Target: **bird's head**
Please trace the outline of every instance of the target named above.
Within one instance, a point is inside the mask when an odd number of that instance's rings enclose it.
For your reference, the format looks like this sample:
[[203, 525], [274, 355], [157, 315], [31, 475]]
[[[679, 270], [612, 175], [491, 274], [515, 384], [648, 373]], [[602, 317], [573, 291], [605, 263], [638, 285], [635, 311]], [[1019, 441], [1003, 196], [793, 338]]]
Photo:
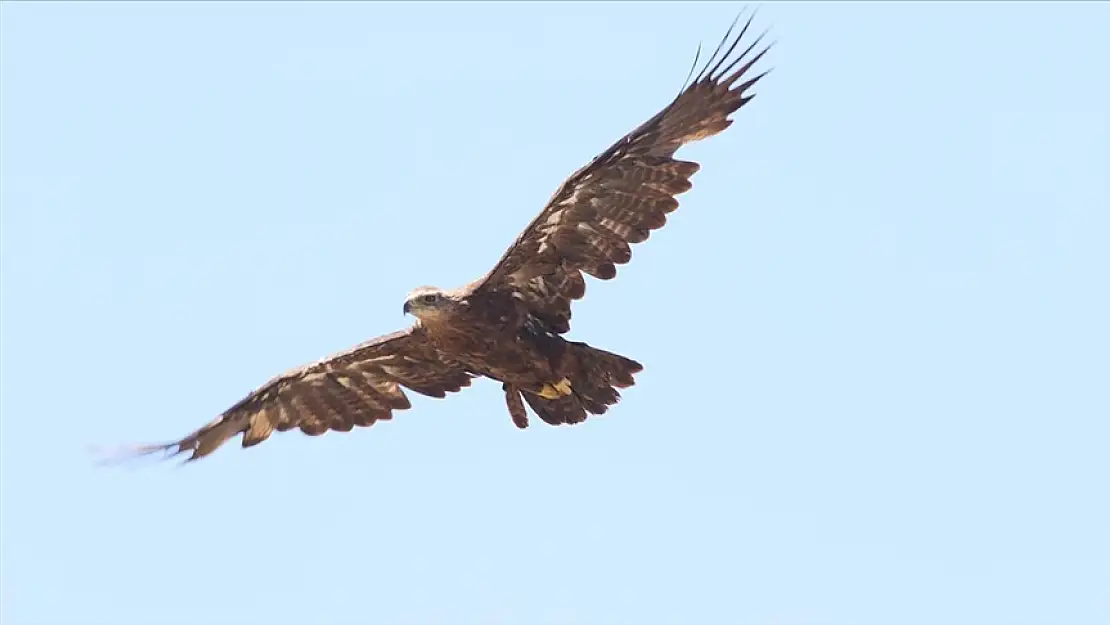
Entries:
[[457, 303], [456, 299], [449, 293], [435, 287], [425, 286], [413, 290], [406, 298], [403, 309], [405, 314], [412, 314], [422, 321], [433, 321], [440, 320], [449, 315]]

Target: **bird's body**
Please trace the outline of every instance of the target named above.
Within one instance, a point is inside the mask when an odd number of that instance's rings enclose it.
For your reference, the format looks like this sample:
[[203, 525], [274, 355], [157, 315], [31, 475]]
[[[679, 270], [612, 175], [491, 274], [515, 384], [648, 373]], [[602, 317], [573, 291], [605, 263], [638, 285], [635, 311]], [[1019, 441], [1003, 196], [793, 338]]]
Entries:
[[440, 317], [429, 315], [418, 320], [417, 325], [432, 346], [439, 352], [460, 362], [471, 372], [516, 386], [541, 388], [545, 383], [559, 380], [554, 378], [561, 337], [548, 341], [528, 323], [528, 313], [520, 303], [504, 291], [487, 294], [459, 297], [451, 312]]
[[728, 116], [754, 97], [745, 92], [767, 72], [739, 81], [769, 48], [749, 56], [759, 39], [734, 58], [732, 54], [751, 22], [750, 18], [736, 39], [725, 49], [731, 30], [695, 79], [666, 107], [566, 179], [545, 206], [487, 274], [462, 288], [446, 291], [433, 287], [416, 288], [405, 301], [404, 311], [417, 317], [416, 324], [273, 378], [195, 432], [173, 443], [143, 447], [140, 451], [191, 452], [190, 461], [207, 455], [239, 433], [246, 448], [268, 439], [273, 432], [297, 428], [310, 436], [368, 426], [411, 407], [402, 386], [423, 395], [442, 398], [469, 385], [475, 376], [501, 381], [509, 414], [519, 428], [528, 427], [526, 404], [547, 424], [574, 424], [606, 411], [621, 398], [618, 389], [631, 386], [642, 366], [633, 360], [568, 338], [572, 302], [585, 296], [585, 275], [609, 281], [631, 257], [631, 246], [645, 241], [652, 231], [663, 227], [700, 165], [672, 156], [681, 145], [717, 134], [733, 123]]
[[503, 289], [479, 289], [472, 285], [454, 292], [444, 292], [432, 287], [424, 287], [413, 292], [405, 303], [405, 311], [418, 317], [414, 330], [438, 353], [458, 363], [470, 373], [502, 382], [511, 415], [519, 427], [527, 426], [527, 415], [513, 410], [521, 398], [528, 402], [542, 419], [553, 424], [576, 423], [586, 419], [586, 412], [602, 413], [620, 397], [615, 388], [632, 386], [634, 374], [643, 368], [638, 362], [565, 338], [545, 325], [514, 291]]

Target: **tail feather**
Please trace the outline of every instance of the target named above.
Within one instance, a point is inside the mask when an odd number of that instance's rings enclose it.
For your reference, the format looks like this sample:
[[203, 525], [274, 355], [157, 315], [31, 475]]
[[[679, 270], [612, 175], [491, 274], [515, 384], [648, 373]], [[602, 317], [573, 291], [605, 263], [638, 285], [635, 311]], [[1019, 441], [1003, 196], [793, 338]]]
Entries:
[[588, 415], [586, 409], [574, 394], [551, 400], [529, 393], [524, 393], [525, 400], [532, 409], [542, 420], [550, 425], [573, 425], [585, 421]]
[[621, 397], [618, 389], [634, 386], [634, 375], [643, 369], [641, 364], [631, 359], [578, 342], [567, 342], [568, 351], [562, 369], [571, 384], [571, 394], [553, 399], [546, 399], [533, 393], [524, 392], [512, 387], [505, 387], [507, 401], [517, 427], [527, 427], [527, 421], [519, 418], [519, 409], [514, 411], [521, 395], [532, 411], [545, 422], [552, 425], [571, 425], [583, 422], [591, 415], [601, 415], [607, 412], [611, 406], [619, 402]]

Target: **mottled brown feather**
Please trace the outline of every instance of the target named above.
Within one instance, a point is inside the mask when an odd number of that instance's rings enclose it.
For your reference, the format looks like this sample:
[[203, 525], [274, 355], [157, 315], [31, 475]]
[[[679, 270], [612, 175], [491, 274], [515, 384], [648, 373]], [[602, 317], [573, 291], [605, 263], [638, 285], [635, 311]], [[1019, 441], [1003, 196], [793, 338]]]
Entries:
[[470, 385], [473, 375], [458, 364], [444, 360], [426, 340], [420, 326], [413, 327], [374, 339], [332, 356], [275, 377], [245, 397], [213, 421], [178, 441], [141, 447], [136, 452], [142, 454], [164, 452], [174, 455], [191, 451], [190, 461], [206, 456], [235, 436], [242, 433], [242, 447], [253, 446], [269, 438], [273, 432], [299, 428], [305, 435], [318, 436], [330, 430], [346, 432], [392, 418], [392, 411], [409, 409], [411, 405], [401, 386], [431, 397], [443, 397]]
[[509, 289], [518, 291], [536, 316], [548, 321], [553, 332], [564, 333], [570, 330], [571, 302], [584, 296], [583, 272], [605, 281], [616, 276], [616, 266], [631, 261], [630, 245], [646, 241], [651, 231], [664, 227], [667, 214], [678, 208], [677, 196], [693, 187], [690, 179], [699, 169], [699, 164], [672, 158], [680, 146], [715, 135], [732, 125], [728, 117], [755, 96], [748, 91], [766, 72], [736, 84], [767, 51], [769, 46], [752, 54], [762, 35], [737, 55], [732, 54], [752, 23], [750, 18], [726, 49], [732, 28], [697, 77], [667, 106], [569, 177], [488, 274], [471, 285], [474, 291]]

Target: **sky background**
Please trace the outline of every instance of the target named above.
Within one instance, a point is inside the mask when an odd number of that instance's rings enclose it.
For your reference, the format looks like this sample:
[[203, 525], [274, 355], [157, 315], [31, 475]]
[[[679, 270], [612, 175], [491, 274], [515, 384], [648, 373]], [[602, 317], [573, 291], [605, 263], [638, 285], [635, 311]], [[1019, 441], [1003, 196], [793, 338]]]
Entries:
[[484, 381], [444, 402], [410, 393], [414, 408], [372, 428], [314, 438], [291, 432], [245, 452], [233, 442], [203, 462], [97, 467], [88, 446], [163, 441], [189, 433], [276, 373], [410, 323], [399, 310], [406, 292], [419, 284], [459, 285], [485, 273], [565, 177], [667, 103], [682, 83], [699, 42], [715, 46], [741, 4], [80, 4], [2, 4], [2, 530], [0, 583], [3, 625], [340, 624], [523, 624], [1104, 625], [1110, 621], [1110, 323], [1110, 4], [766, 4], [755, 21], [779, 42], [762, 66], [775, 68], [727, 132], [678, 153], [704, 165], [676, 213], [608, 284], [590, 280], [570, 336], [637, 359], [647, 367], [609, 415], [572, 428], [512, 427], [497, 383]]

